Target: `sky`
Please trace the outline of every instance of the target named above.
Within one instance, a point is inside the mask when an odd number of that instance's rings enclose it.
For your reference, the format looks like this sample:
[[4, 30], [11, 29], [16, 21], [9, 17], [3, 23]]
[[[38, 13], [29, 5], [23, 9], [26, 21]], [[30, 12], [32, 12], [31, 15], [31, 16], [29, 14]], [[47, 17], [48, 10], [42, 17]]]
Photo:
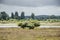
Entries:
[[25, 13], [25, 15], [31, 15], [31, 13], [35, 13], [35, 15], [60, 15], [60, 0], [0, 0], [0, 13], [2, 11], [6, 11], [10, 16], [11, 12], [13, 12], [18, 11], [19, 15], [20, 15], [23, 10]]

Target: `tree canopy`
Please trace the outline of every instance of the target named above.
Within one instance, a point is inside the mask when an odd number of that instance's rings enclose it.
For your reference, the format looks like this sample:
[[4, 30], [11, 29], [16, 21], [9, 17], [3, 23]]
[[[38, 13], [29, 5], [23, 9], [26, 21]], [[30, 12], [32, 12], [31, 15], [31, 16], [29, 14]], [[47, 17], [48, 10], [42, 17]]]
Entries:
[[25, 19], [25, 15], [24, 12], [21, 12], [21, 19]]
[[0, 18], [3, 20], [7, 20], [9, 17], [9, 15], [5, 12], [4, 11], [0, 13]]

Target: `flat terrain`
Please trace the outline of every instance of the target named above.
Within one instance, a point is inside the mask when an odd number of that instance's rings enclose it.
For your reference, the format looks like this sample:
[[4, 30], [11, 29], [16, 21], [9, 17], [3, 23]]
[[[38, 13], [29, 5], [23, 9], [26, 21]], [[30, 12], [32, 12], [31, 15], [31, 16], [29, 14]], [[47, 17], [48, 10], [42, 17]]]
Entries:
[[60, 26], [60, 22], [40, 22], [41, 26]]
[[[60, 22], [52, 22], [54, 23], [46, 22], [40, 22], [41, 26], [40, 24], [40, 28], [60, 28]], [[5, 27], [18, 27], [17, 23], [9, 23], [1, 24], [0, 22], [0, 28]]]
[[16, 23], [8, 23], [4, 24], [0, 24], [0, 28], [7, 27], [18, 27]]
[[41, 28], [30, 29], [32, 30], [27, 29], [17, 28], [0, 28], [0, 40], [60, 40], [60, 29], [58, 28], [52, 29], [54, 28], [48, 28], [50, 29], [45, 28], [41, 29], [43, 28], [39, 29]]

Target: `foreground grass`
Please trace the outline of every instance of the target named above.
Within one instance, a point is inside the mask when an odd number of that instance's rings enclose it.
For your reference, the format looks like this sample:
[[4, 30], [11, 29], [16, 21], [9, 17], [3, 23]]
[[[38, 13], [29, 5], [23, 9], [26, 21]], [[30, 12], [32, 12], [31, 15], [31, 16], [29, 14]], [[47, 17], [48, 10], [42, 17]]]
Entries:
[[60, 40], [60, 29], [59, 28], [55, 29], [42, 29], [36, 28], [32, 30], [19, 28], [0, 28], [0, 40]]

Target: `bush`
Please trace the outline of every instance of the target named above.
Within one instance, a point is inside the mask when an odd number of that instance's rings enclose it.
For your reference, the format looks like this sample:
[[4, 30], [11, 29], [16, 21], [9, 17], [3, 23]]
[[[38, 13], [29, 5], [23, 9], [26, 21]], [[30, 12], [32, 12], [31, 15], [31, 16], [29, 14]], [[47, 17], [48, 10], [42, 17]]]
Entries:
[[39, 22], [35, 22], [34, 25], [35, 26], [37, 27], [41, 25], [40, 24]]
[[32, 27], [32, 26], [28, 28], [30, 29], [34, 29], [34, 26]]
[[34, 29], [34, 27], [35, 27], [33, 23], [29, 23], [25, 26], [28, 27], [30, 29]]
[[23, 21], [20, 21], [18, 24], [19, 27], [20, 25], [22, 29], [23, 28], [28, 27], [30, 29], [34, 29], [36, 27], [40, 26], [40, 22], [36, 20], [27, 20]]
[[27, 27], [27, 23], [26, 22], [21, 24], [21, 28], [23, 28]]
[[21, 21], [19, 24], [18, 22], [18, 26], [21, 26], [22, 25]]

